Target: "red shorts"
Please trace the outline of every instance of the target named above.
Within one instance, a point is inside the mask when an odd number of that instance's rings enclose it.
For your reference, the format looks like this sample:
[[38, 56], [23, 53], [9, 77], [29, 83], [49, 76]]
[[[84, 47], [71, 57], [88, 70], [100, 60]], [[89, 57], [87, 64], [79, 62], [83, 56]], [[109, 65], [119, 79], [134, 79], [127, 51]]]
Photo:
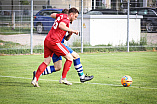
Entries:
[[55, 44], [52, 42], [45, 39], [44, 44], [44, 58], [46, 58], [53, 55], [54, 53], [58, 56], [64, 56], [68, 54], [69, 54], [69, 52], [67, 48], [61, 43], [55, 43]]

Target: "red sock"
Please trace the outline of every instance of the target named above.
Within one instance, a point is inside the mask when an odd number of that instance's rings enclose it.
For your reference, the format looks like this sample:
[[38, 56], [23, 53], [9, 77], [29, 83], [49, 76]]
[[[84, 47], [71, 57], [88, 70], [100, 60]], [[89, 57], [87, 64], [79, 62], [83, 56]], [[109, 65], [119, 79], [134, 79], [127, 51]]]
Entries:
[[37, 78], [37, 82], [40, 76], [46, 68], [48, 66], [43, 62], [38, 68], [38, 69], [35, 76]]
[[65, 61], [67, 62], [65, 62], [62, 74], [62, 78], [66, 78], [67, 73], [69, 70], [71, 66], [72, 62], [73, 61], [67, 60]]

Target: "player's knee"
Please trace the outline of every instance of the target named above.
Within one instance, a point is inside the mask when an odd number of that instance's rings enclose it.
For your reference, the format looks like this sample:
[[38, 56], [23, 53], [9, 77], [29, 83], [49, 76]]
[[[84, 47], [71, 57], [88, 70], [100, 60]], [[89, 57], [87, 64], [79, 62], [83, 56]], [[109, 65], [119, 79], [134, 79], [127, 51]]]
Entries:
[[61, 70], [62, 66], [62, 60], [57, 60], [59, 61], [54, 62], [55, 71], [57, 71]]
[[67, 54], [65, 58], [68, 60], [73, 61], [73, 57], [69, 52], [68, 56]]
[[76, 59], [81, 57], [79, 55], [79, 54], [76, 53]]
[[55, 71], [60, 71], [62, 67], [63, 66], [57, 66], [56, 68], [55, 66]]
[[44, 63], [47, 65], [49, 65], [51, 61], [51, 57], [46, 58], [44, 59]]
[[72, 55], [74, 59], [80, 58], [79, 54], [78, 54], [75, 52], [73, 52]]
[[44, 61], [45, 64], [48, 65], [50, 64], [50, 61]]

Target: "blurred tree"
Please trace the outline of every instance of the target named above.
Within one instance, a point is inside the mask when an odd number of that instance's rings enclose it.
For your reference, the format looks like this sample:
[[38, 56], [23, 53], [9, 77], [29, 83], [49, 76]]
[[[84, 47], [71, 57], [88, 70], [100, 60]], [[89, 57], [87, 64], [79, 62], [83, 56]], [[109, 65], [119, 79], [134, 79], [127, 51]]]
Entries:
[[21, 5], [29, 5], [30, 3], [26, 0], [20, 0]]

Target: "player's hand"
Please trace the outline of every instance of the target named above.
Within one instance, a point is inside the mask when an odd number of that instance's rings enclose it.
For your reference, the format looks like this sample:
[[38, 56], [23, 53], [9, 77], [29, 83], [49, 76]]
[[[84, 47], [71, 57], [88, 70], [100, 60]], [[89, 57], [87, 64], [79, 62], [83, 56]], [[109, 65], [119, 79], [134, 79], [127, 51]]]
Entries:
[[68, 34], [71, 35], [74, 33], [69, 31]]
[[77, 36], [79, 33], [79, 31], [78, 30], [74, 30], [73, 33], [75, 33]]

